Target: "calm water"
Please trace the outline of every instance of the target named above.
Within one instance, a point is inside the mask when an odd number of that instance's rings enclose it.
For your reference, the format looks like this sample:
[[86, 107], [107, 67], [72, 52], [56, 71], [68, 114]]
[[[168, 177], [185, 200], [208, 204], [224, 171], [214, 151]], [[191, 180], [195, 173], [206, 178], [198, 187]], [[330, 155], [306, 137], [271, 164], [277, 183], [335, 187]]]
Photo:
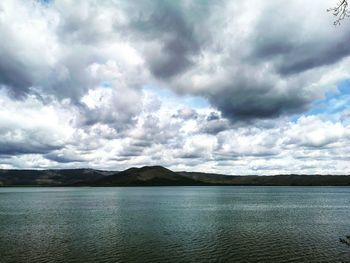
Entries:
[[350, 233], [350, 188], [321, 187], [155, 187], [147, 188], [0, 188], [0, 262], [85, 262], [227, 262], [350, 262], [350, 248], [340, 243], [337, 239]]

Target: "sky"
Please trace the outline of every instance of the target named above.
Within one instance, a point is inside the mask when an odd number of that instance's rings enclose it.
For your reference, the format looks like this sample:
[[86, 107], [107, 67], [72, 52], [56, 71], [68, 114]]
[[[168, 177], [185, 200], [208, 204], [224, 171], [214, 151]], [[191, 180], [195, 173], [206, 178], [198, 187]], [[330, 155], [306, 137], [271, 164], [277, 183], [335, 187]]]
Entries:
[[304, 1], [264, 0], [227, 1], [181, 0], [176, 1], [158, 0], [127, 1], [123, 0], [46, 0], [1, 0], [0, 5], [0, 169], [90, 168], [112, 170], [122, 170], [133, 166], [162, 165], [170, 169], [245, 175], [254, 174], [260, 175], [293, 173], [308, 174], [350, 174], [350, 19], [344, 20], [340, 26], [333, 26], [334, 17], [325, 10], [337, 3], [332, 0]]

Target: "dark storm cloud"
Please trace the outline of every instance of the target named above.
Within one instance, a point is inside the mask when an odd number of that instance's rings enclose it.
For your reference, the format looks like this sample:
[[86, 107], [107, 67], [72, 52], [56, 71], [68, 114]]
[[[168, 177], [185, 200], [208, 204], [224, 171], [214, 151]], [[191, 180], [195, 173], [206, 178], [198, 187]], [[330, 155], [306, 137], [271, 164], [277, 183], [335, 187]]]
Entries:
[[212, 112], [207, 116], [206, 120], [209, 121], [218, 120], [220, 119], [220, 115], [216, 112]]
[[113, 111], [113, 107], [110, 108], [106, 107], [104, 108], [90, 109], [84, 106], [79, 106], [80, 114], [80, 120], [78, 124], [82, 126], [92, 126], [96, 124], [106, 124], [110, 127], [112, 127], [116, 130], [119, 131], [127, 129], [131, 127], [135, 124], [136, 120], [135, 118], [132, 118], [136, 115], [128, 112], [124, 113], [120, 111]]
[[346, 57], [350, 55], [350, 46], [346, 44], [350, 41], [350, 36], [346, 39], [342, 39], [336, 43], [332, 43], [328, 46], [320, 50], [315, 48], [315, 43], [313, 43], [308, 47], [304, 47], [300, 49], [295, 52], [292, 52], [285, 57], [282, 62], [278, 67], [279, 72], [284, 75], [293, 74], [299, 73], [307, 70], [319, 67], [333, 64]]
[[[234, 122], [242, 120], [247, 121], [257, 119], [270, 119], [302, 112], [308, 109], [313, 101], [323, 95], [317, 91], [317, 83], [327, 72], [325, 67], [333, 65], [348, 57], [350, 53], [350, 48], [348, 44], [350, 37], [350, 32], [347, 28], [335, 31], [333, 27], [328, 24], [326, 19], [319, 19], [320, 15], [310, 18], [301, 13], [298, 20], [287, 10], [300, 7], [296, 4], [291, 3], [287, 5], [281, 2], [274, 2], [270, 4], [265, 4], [262, 8], [263, 12], [259, 13], [248, 29], [237, 26], [235, 18], [245, 20], [244, 4], [237, 3], [231, 5], [227, 2], [222, 9], [214, 9], [210, 16], [215, 17], [215, 23], [210, 23], [208, 31], [211, 35], [210, 41], [203, 43], [199, 41], [200, 45], [201, 55], [195, 54], [194, 63], [187, 69], [176, 76], [173, 86], [182, 92], [195, 93], [207, 98], [212, 105], [222, 112], [223, 117], [228, 118]], [[325, 3], [321, 2], [315, 12], [322, 8]], [[227, 16], [231, 10], [233, 16], [228, 20]], [[324, 30], [315, 30], [321, 25]], [[221, 15], [224, 22], [220, 23]], [[309, 90], [311, 85], [316, 87]], [[240, 32], [248, 32], [241, 35]]]
[[0, 86], [3, 85], [9, 89], [10, 94], [16, 98], [20, 98], [27, 94], [32, 84], [32, 80], [28, 69], [25, 64], [12, 56], [6, 51], [1, 50], [1, 45], [0, 47]]
[[153, 143], [151, 142], [153, 141], [145, 140], [135, 140], [132, 144], [133, 146], [138, 147], [142, 147], [144, 148], [151, 147]]
[[206, 133], [208, 134], [215, 135], [223, 131], [231, 129], [232, 127], [228, 121], [227, 119], [222, 118], [218, 112], [210, 112], [207, 116], [200, 121], [201, 123], [201, 127], [200, 132]]
[[215, 135], [223, 131], [230, 129], [230, 126], [227, 120], [219, 119], [215, 120], [212, 120], [204, 123], [201, 130], [202, 132]]
[[[55, 150], [59, 150], [64, 148], [64, 143], [57, 138], [55, 134], [52, 134], [52, 130], [49, 129], [44, 132], [37, 127], [30, 128], [26, 127], [27, 123], [16, 123], [17, 116], [12, 116], [13, 120], [6, 123], [0, 116], [0, 155], [9, 156], [23, 155], [30, 154], [48, 154]], [[31, 120], [34, 125], [36, 120]], [[23, 125], [23, 128], [18, 126]]]
[[[266, 5], [256, 17], [257, 22], [249, 26], [249, 30], [236, 24], [250, 12], [242, 8], [243, 3], [221, 2], [217, 5], [208, 1], [172, 1], [104, 2], [98, 5], [94, 2], [86, 2], [78, 4], [52, 1], [39, 15], [29, 11], [23, 15], [36, 19], [43, 18], [44, 27], [33, 34], [36, 38], [30, 39], [35, 44], [40, 35], [49, 35], [47, 43], [42, 44], [34, 51], [23, 44], [23, 50], [9, 47], [14, 46], [21, 46], [24, 37], [18, 38], [22, 33], [12, 34], [14, 29], [0, 30], [3, 41], [0, 45], [0, 84], [8, 88], [15, 97], [20, 97], [31, 91], [32, 86], [40, 92], [54, 94], [58, 99], [70, 98], [74, 104], [79, 104], [82, 96], [105, 80], [105, 75], [92, 76], [91, 66], [97, 64], [102, 65], [111, 60], [119, 62], [119, 57], [113, 57], [113, 52], [118, 52], [117, 48], [110, 53], [105, 52], [105, 47], [114, 42], [130, 43], [135, 52], [143, 58], [153, 76], [165, 82], [169, 88], [185, 93], [203, 96], [229, 120], [269, 119], [304, 111], [317, 96], [317, 91], [312, 94], [304, 94], [307, 85], [319, 79], [320, 75], [300, 78], [305, 72], [338, 62], [350, 54], [350, 35], [348, 29], [343, 29], [343, 33], [336, 32], [333, 37], [331, 29], [326, 29], [320, 32], [307, 24], [313, 21], [300, 15], [304, 20], [295, 17], [288, 13], [282, 13], [289, 7], [278, 2]], [[111, 124], [133, 118], [140, 112], [136, 110], [128, 113], [108, 114], [114, 110], [127, 111], [127, 107], [114, 109], [111, 103], [110, 108], [84, 111], [87, 126], [99, 122]], [[133, 71], [123, 73], [128, 81], [139, 76]], [[145, 83], [137, 83], [125, 82], [128, 88], [136, 89]], [[46, 47], [55, 46], [57, 43], [57, 50], [41, 52]], [[50, 16], [44, 17], [52, 11], [58, 16], [57, 22]], [[109, 72], [115, 72], [126, 67], [123, 64]], [[197, 79], [204, 76], [206, 80], [198, 82]], [[284, 87], [280, 82], [288, 82]], [[249, 33], [241, 35], [246, 29]], [[5, 7], [3, 12], [8, 12]]]
[[91, 77], [88, 73], [88, 66], [94, 63], [98, 63], [106, 61], [106, 58], [101, 57], [92, 47], [77, 46], [77, 47], [72, 46], [68, 52], [62, 56], [59, 65], [50, 72], [47, 78], [40, 82], [40, 85], [43, 85], [48, 92], [55, 95], [58, 99], [68, 98], [72, 99], [72, 102], [79, 103], [79, 99], [90, 89], [98, 84], [97, 80]]
[[282, 115], [295, 113], [304, 111], [307, 107], [309, 102], [308, 98], [299, 95], [297, 90], [283, 94], [279, 94], [270, 87], [265, 87], [265, 90], [256, 90], [257, 86], [249, 87], [249, 82], [240, 88], [225, 88], [222, 92], [218, 92], [210, 97], [209, 98], [210, 102], [218, 108], [222, 113], [223, 117], [233, 120], [240, 120], [261, 119], [276, 118]]
[[347, 44], [350, 40], [350, 32], [348, 29], [344, 29], [344, 34], [340, 35], [336, 34], [328, 39], [312, 39], [314, 38], [305, 39], [301, 36], [301, 32], [293, 32], [287, 37], [284, 25], [283, 24], [279, 26], [276, 26], [278, 31], [270, 35], [265, 32], [270, 25], [265, 28], [261, 28], [256, 31], [258, 34], [254, 39], [255, 43], [254, 50], [251, 57], [254, 61], [261, 60], [271, 60], [276, 59], [276, 68], [279, 73], [283, 75], [296, 74], [315, 68], [333, 64], [350, 55], [350, 46]]
[[124, 146], [123, 150], [118, 153], [118, 156], [121, 157], [133, 157], [142, 156], [143, 153], [145, 148], [142, 146], [129, 145], [125, 147]]
[[[167, 1], [151, 1], [146, 9], [148, 12], [142, 10], [138, 20], [133, 23], [134, 29], [141, 34], [141, 37], [151, 41], [157, 41], [160, 45], [160, 50], [145, 50], [152, 73], [156, 76], [162, 79], [166, 79], [181, 73], [191, 66], [193, 63], [193, 56], [197, 54], [200, 50], [200, 45], [195, 35], [194, 27], [186, 18], [185, 12], [178, 4]], [[157, 47], [151, 46], [152, 49]]]
[[67, 163], [78, 162], [82, 162], [86, 161], [86, 160], [78, 156], [62, 155], [61, 154], [52, 152], [43, 156], [46, 158], [46, 159], [60, 163]]
[[184, 159], [198, 159], [204, 157], [199, 153], [184, 153], [182, 154], [181, 154], [177, 157]]
[[41, 144], [40, 142], [32, 142], [28, 141], [18, 142], [13, 142], [8, 141], [4, 142], [0, 142], [0, 155], [10, 156], [14, 155], [27, 154], [46, 154], [52, 151], [62, 148], [62, 146], [58, 146], [45, 144]]

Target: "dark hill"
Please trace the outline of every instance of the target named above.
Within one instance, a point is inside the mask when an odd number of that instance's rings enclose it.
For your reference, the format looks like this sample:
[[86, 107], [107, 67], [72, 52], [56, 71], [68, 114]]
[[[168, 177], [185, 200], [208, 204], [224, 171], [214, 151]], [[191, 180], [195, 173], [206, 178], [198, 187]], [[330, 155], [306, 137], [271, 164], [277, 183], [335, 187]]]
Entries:
[[184, 176], [165, 168], [161, 166], [146, 166], [141, 168], [131, 168], [116, 174], [115, 174], [87, 183], [87, 185], [96, 186], [161, 186], [184, 185], [195, 185], [202, 184], [200, 181]]
[[346, 175], [299, 175], [295, 174], [285, 175], [261, 176], [252, 175], [246, 176], [230, 176], [226, 175], [205, 173], [191, 172], [177, 172], [182, 175], [193, 179], [194, 180], [199, 180], [204, 183], [212, 185], [245, 185], [268, 186], [350, 186], [350, 176]]
[[121, 172], [113, 171], [105, 171], [90, 169], [65, 169], [35, 170], [0, 170], [0, 186], [173, 186], [196, 185], [245, 185], [268, 186], [350, 186], [350, 176], [344, 175], [286, 175], [264, 176], [233, 176], [218, 174], [191, 172], [174, 172], [161, 166], [147, 166], [140, 168], [131, 168]]
[[0, 170], [0, 186], [10, 186], [15, 185], [20, 186], [24, 185], [55, 186], [70, 185], [80, 183], [78, 182], [93, 181], [118, 172], [103, 171], [91, 169], [61, 169], [39, 170]]

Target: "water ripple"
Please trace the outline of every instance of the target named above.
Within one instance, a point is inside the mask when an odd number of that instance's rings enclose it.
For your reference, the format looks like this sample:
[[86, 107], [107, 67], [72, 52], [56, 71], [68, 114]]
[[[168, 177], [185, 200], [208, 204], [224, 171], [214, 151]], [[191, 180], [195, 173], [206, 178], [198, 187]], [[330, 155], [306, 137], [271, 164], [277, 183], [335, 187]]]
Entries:
[[350, 233], [350, 188], [286, 187], [159, 187], [151, 188], [0, 188], [0, 263], [19, 262], [33, 263], [54, 262], [107, 262], [278, 262], [350, 262], [350, 249], [337, 241], [339, 237]]

